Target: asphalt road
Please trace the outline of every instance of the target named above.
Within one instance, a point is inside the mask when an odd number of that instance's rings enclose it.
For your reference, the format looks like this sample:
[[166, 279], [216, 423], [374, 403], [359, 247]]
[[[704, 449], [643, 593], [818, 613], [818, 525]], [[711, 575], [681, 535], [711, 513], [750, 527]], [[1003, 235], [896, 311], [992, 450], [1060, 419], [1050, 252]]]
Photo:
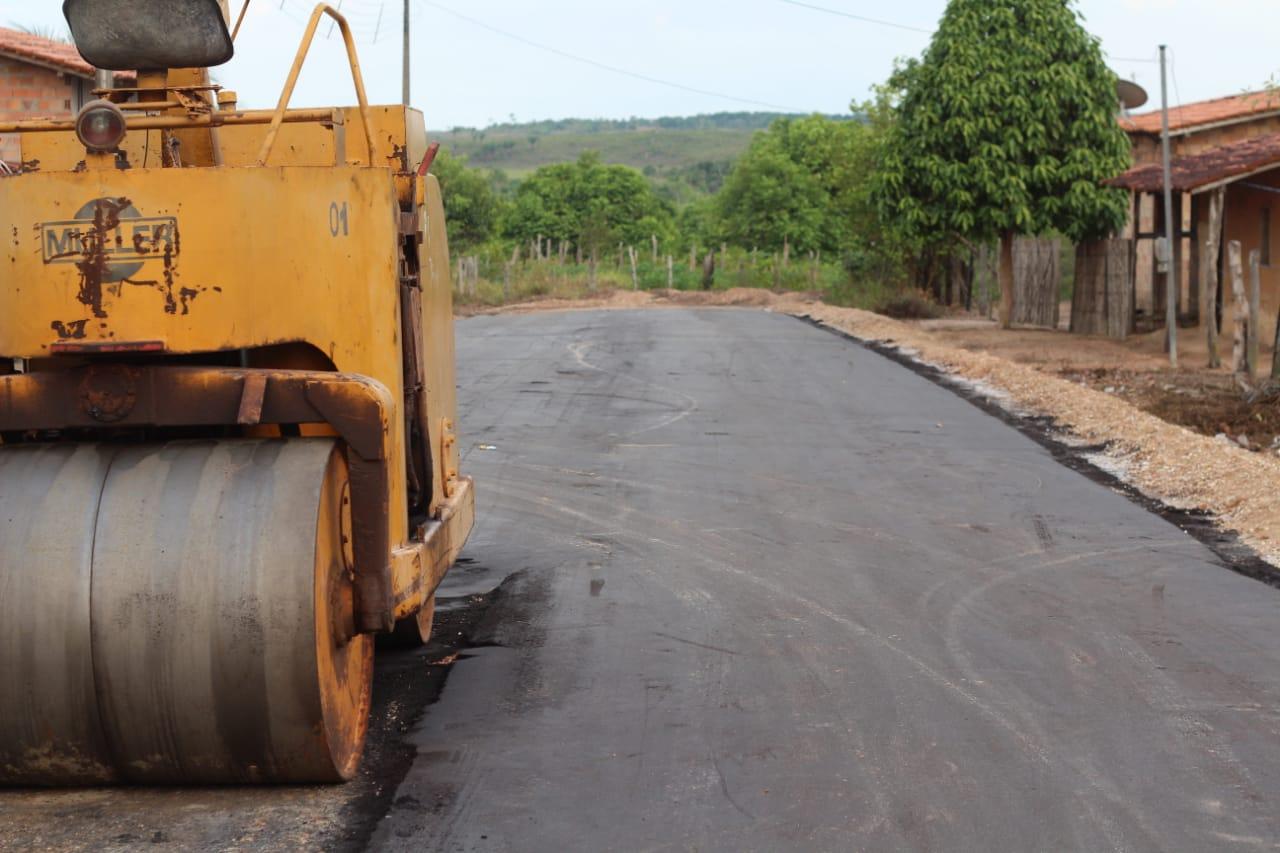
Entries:
[[1157, 515], [1059, 462], [1042, 446], [946, 389], [850, 341], [783, 315], [724, 309], [532, 314], [460, 320], [459, 358], [465, 467], [479, 481], [479, 522], [461, 565], [449, 576], [436, 642], [424, 652], [383, 656], [378, 668], [372, 746], [360, 781], [341, 788], [0, 792], [0, 849], [354, 849], [434, 851], [1263, 850], [1280, 848], [1280, 592], [1228, 570], [1214, 553]]
[[1058, 462], [1043, 447], [945, 389], [847, 340], [783, 316], [740, 310], [654, 310], [473, 318], [460, 323], [461, 403], [470, 445], [465, 465], [480, 483], [481, 520], [468, 551], [472, 570], [513, 577], [498, 594], [467, 658], [454, 665], [442, 697], [408, 737], [417, 755], [372, 841], [375, 850], [605, 851], [610, 850], [1255, 850], [1280, 848], [1280, 591], [1228, 571], [1211, 551], [1163, 519]]

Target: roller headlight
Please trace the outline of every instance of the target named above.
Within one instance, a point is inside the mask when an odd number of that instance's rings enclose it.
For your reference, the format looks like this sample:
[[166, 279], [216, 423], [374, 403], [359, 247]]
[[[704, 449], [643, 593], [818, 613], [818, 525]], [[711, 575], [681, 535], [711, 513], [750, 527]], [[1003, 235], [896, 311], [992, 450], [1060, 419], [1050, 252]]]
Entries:
[[76, 134], [81, 143], [89, 150], [95, 152], [111, 152], [117, 149], [125, 137], [127, 128], [124, 114], [118, 106], [106, 100], [94, 100], [85, 105], [78, 114], [76, 120]]

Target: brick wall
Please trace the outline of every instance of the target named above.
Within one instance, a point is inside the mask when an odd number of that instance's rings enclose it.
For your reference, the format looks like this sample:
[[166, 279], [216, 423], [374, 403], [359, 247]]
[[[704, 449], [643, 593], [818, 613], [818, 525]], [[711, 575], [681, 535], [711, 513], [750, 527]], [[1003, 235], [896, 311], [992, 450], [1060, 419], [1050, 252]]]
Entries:
[[[81, 104], [91, 86], [89, 81], [6, 57], [0, 57], [0, 121], [11, 121], [40, 117], [61, 117], [71, 115]], [[21, 158], [17, 136], [0, 135], [0, 158], [13, 163]]]

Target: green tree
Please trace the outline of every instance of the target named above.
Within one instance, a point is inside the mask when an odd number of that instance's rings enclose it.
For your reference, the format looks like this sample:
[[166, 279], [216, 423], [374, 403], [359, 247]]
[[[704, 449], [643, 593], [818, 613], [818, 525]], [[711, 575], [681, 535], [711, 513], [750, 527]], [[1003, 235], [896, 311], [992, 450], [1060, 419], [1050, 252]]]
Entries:
[[767, 131], [757, 134], [749, 148], [729, 176], [718, 198], [719, 226], [726, 238], [743, 247], [758, 246], [774, 252], [787, 242], [800, 251], [816, 250], [849, 258], [885, 250], [876, 206], [871, 201], [870, 188], [884, 131], [883, 111], [870, 104], [856, 106], [856, 119], [836, 120], [820, 115], [776, 120]]
[[1123, 225], [1127, 210], [1124, 192], [1103, 188], [1100, 182], [1125, 170], [1129, 160], [1129, 142], [1116, 121], [1115, 76], [1107, 67], [1097, 40], [1085, 31], [1074, 0], [951, 0], [924, 58], [900, 68], [890, 84], [904, 91], [885, 148], [875, 192], [884, 217], [896, 221], [905, 234], [923, 240], [942, 236], [969, 242], [1001, 239], [1002, 320], [1008, 326], [1013, 315], [1012, 242], [1015, 235], [1057, 230], [1076, 240], [1101, 236]]
[[819, 248], [824, 242], [829, 198], [817, 176], [795, 159], [784, 144], [785, 120], [781, 120], [768, 131], [756, 134], [747, 150], [734, 167], [717, 197], [717, 210], [720, 229], [727, 240], [741, 247], [758, 247], [767, 251], [778, 251], [787, 243], [801, 251]]
[[533, 240], [539, 236], [581, 247], [587, 251], [620, 241], [633, 245], [647, 244], [653, 234], [665, 241], [673, 236], [673, 210], [657, 197], [651, 185], [639, 171], [626, 166], [602, 164], [595, 152], [586, 152], [576, 162], [543, 166], [518, 186], [513, 203], [504, 220], [503, 231], [506, 236], [521, 242]]
[[439, 180], [446, 213], [448, 233], [451, 246], [466, 249], [485, 243], [495, 236], [502, 202], [494, 193], [488, 178], [481, 172], [467, 167], [465, 159], [453, 156], [441, 149], [433, 165], [432, 172]]

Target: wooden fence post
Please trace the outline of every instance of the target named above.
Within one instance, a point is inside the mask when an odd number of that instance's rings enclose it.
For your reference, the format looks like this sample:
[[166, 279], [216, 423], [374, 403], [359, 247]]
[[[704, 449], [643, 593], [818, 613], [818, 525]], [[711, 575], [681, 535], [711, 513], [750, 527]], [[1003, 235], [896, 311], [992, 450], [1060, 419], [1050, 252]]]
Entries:
[[672, 255], [668, 254], [666, 259], [667, 261], [667, 285], [668, 289], [674, 289], [674, 260]]
[[656, 235], [651, 235], [652, 255], [652, 263], [656, 265], [658, 261], [658, 240]]
[[590, 253], [588, 269], [588, 286], [589, 290], [594, 292], [597, 287], [597, 248], [593, 246]]
[[1057, 240], [1028, 237], [1020, 237], [1013, 241], [1013, 259], [1014, 263], [1013, 288], [1014, 296], [1011, 319], [1013, 323], [1052, 329], [1057, 327], [1059, 312], [1058, 298], [1059, 292], [1059, 249]]
[[1202, 250], [1201, 273], [1204, 278], [1204, 285], [1201, 289], [1202, 306], [1201, 313], [1206, 328], [1209, 368], [1215, 368], [1221, 365], [1218, 342], [1219, 334], [1219, 317], [1217, 307], [1219, 284], [1219, 253], [1221, 226], [1225, 196], [1225, 189], [1218, 189], [1210, 195], [1209, 223]]
[[509, 262], [504, 265], [503, 282], [503, 297], [505, 302], [510, 296], [510, 291], [512, 268], [513, 264]]
[[1280, 313], [1277, 317], [1276, 332], [1273, 347], [1273, 358], [1271, 372], [1271, 378], [1274, 380], [1280, 380]]
[[691, 273], [696, 270], [696, 263], [697, 247], [696, 243], [691, 246], [690, 251], [689, 268]]
[[638, 289], [637, 253], [633, 246], [629, 246], [628, 251], [630, 260], [631, 272], [633, 284], [633, 289]]
[[1260, 357], [1259, 323], [1260, 317], [1260, 280], [1261, 250], [1251, 250], [1249, 257], [1248, 323], [1246, 355], [1246, 368], [1249, 380], [1252, 383], [1258, 369]]
[[1228, 243], [1228, 252], [1234, 312], [1232, 372], [1238, 375], [1244, 372], [1246, 357], [1245, 349], [1246, 341], [1246, 328], [1248, 317], [1248, 308], [1244, 280], [1241, 243], [1234, 240]]

